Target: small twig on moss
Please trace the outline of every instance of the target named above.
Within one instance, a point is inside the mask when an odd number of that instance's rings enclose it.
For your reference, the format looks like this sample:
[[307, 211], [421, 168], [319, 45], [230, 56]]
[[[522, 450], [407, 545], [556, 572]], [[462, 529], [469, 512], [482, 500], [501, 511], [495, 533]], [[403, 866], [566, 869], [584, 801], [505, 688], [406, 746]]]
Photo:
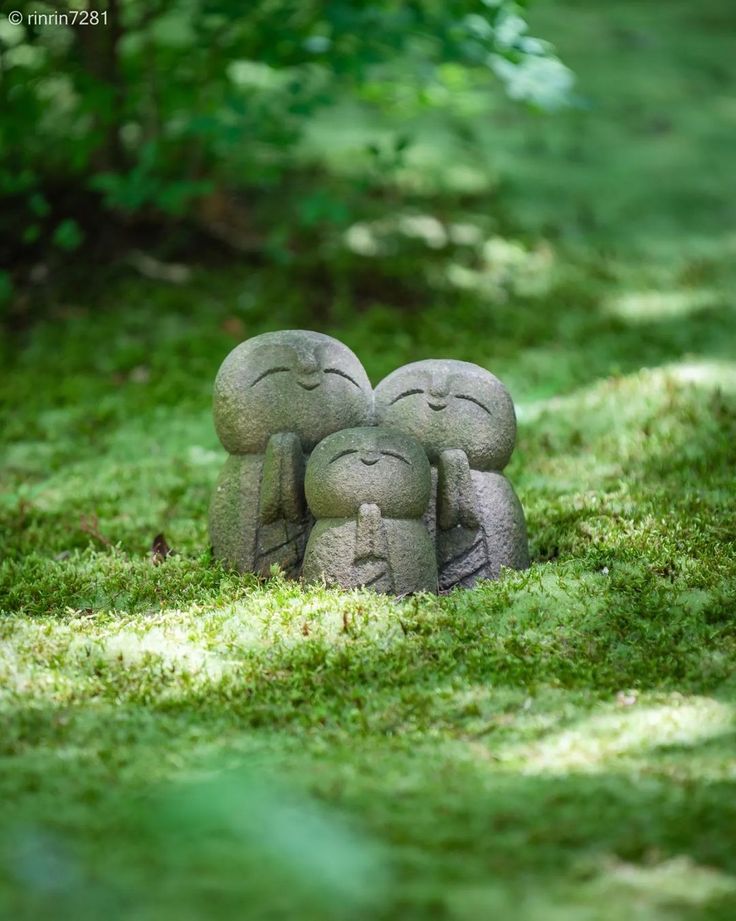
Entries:
[[112, 542], [99, 530], [99, 520], [97, 514], [86, 515], [82, 514], [80, 517], [80, 530], [88, 534], [108, 548], [113, 546]]

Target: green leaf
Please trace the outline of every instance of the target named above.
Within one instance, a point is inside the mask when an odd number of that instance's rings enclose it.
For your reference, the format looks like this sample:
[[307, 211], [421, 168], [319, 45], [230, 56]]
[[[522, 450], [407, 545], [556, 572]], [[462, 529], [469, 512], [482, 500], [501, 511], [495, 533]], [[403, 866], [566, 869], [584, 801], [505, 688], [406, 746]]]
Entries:
[[55, 229], [52, 239], [52, 243], [57, 247], [66, 251], [72, 251], [78, 249], [81, 245], [84, 239], [84, 234], [77, 222], [73, 219], [69, 218], [62, 221]]

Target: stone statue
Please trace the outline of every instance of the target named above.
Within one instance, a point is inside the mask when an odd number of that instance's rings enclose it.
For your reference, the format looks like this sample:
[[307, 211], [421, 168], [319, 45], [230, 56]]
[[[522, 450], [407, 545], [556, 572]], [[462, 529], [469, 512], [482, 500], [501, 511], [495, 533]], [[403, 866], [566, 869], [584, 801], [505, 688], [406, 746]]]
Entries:
[[324, 578], [327, 583], [349, 588], [363, 586], [379, 592], [402, 595], [423, 590], [433, 592], [437, 591], [437, 571], [434, 547], [422, 518], [430, 498], [431, 482], [430, 466], [421, 444], [411, 436], [374, 427], [359, 427], [329, 435], [316, 447], [307, 464], [305, 486], [307, 502], [316, 520], [305, 553], [303, 575], [308, 582]]
[[347, 427], [372, 424], [372, 387], [360, 362], [345, 345], [326, 335], [309, 331], [291, 330], [263, 334], [241, 343], [223, 360], [214, 385], [213, 414], [218, 437], [230, 455], [221, 471], [210, 506], [209, 531], [215, 556], [241, 571], [268, 575], [271, 565], [278, 564], [289, 576], [298, 577], [312, 520], [305, 503], [303, 481], [306, 456], [326, 436]]
[[502, 566], [523, 570], [530, 565], [524, 512], [510, 482], [501, 473], [511, 457], [515, 442], [516, 422], [513, 403], [505, 386], [490, 372], [474, 364], [453, 360], [425, 360], [401, 367], [385, 378], [375, 390], [376, 421], [379, 425], [409, 433], [421, 441], [432, 465], [432, 493], [425, 519], [436, 547], [440, 589], [472, 585], [481, 578], [497, 579]]

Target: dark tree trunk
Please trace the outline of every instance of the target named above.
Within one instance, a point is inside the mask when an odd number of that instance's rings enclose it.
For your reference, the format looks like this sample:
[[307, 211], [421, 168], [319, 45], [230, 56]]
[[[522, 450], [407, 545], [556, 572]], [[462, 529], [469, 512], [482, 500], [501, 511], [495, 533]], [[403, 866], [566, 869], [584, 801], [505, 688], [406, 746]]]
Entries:
[[126, 87], [119, 57], [119, 44], [123, 34], [119, 0], [106, 0], [107, 24], [75, 26], [75, 38], [83, 67], [89, 79], [105, 87], [109, 94], [109, 108], [105, 113], [96, 113], [94, 128], [101, 133], [102, 140], [93, 157], [92, 167], [97, 171], [120, 171], [125, 169], [126, 159], [121, 140], [121, 129], [125, 119]]

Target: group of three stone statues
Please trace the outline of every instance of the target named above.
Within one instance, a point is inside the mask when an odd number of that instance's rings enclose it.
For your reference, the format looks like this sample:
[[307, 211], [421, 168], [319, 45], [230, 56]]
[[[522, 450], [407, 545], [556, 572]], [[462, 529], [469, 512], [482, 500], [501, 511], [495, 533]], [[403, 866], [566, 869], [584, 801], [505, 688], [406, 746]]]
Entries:
[[517, 496], [502, 472], [513, 452], [516, 430], [514, 407], [507, 389], [495, 376], [477, 365], [455, 360], [427, 360], [406, 365], [391, 373], [374, 390], [359, 360], [345, 345], [323, 333], [292, 330], [264, 334], [243, 342], [228, 355], [217, 374], [214, 391], [214, 416], [217, 433], [229, 456], [221, 472], [210, 506], [210, 534], [215, 556], [241, 571], [268, 575], [275, 563], [289, 576], [351, 588], [363, 586], [395, 595], [473, 585], [478, 579], [497, 578], [502, 567], [525, 568], [529, 562], [524, 514]]

